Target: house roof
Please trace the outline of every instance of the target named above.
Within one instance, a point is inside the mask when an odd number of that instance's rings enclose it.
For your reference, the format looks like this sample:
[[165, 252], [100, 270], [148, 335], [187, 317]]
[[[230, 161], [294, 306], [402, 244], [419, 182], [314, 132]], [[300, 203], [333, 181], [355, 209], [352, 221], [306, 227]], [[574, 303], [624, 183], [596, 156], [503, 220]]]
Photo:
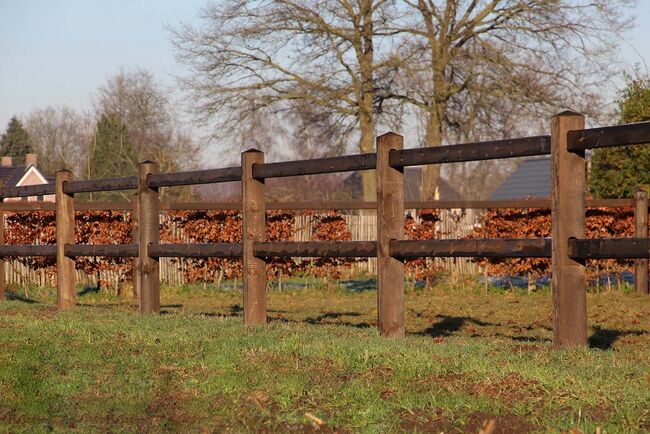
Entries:
[[[418, 167], [408, 167], [404, 169], [404, 191], [405, 201], [417, 201], [421, 200], [421, 194], [420, 187], [422, 183], [422, 168]], [[439, 181], [439, 186], [440, 200], [458, 201], [464, 198], [445, 180], [441, 178]], [[360, 172], [355, 171], [343, 181], [343, 185], [350, 190], [354, 197], [359, 197], [362, 195], [361, 177]]]
[[506, 179], [498, 189], [494, 192], [490, 198], [492, 200], [505, 200], [529, 198], [547, 198], [551, 193], [551, 162], [550, 157], [543, 157], [541, 158], [530, 158], [523, 161], [511, 176]]
[[54, 178], [45, 176], [40, 172], [36, 166], [23, 166], [0, 166], [0, 180], [2, 180], [5, 186], [15, 187], [32, 167], [49, 183], [54, 183]]
[[17, 184], [25, 174], [28, 169], [24, 166], [12, 166], [8, 167], [0, 167], [0, 178], [4, 183], [5, 186], [9, 186], [13, 187], [17, 185]]

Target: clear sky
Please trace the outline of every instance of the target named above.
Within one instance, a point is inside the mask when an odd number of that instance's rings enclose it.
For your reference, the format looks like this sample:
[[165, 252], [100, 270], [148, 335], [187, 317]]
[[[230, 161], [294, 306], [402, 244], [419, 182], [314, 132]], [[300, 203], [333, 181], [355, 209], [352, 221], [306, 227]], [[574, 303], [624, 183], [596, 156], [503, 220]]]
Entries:
[[[66, 105], [76, 109], [90, 108], [90, 99], [96, 88], [122, 67], [126, 69], [138, 67], [150, 70], [164, 83], [173, 84], [173, 74], [184, 70], [175, 60], [165, 25], [177, 26], [181, 22], [197, 23], [199, 10], [208, 0], [0, 0], [0, 131], [4, 129], [12, 114], [23, 115], [37, 107]], [[650, 61], [650, 0], [639, 0], [636, 29], [627, 36], [629, 42], [622, 44], [621, 53], [627, 66]]]

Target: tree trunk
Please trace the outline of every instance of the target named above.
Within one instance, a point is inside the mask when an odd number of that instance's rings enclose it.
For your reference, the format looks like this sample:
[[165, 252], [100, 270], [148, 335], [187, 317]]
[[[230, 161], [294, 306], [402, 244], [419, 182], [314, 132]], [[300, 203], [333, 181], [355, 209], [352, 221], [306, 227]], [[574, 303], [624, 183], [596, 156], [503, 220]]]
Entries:
[[[375, 89], [374, 76], [373, 11], [373, 0], [364, 0], [359, 3], [360, 8], [359, 15], [359, 31], [356, 50], [360, 69], [358, 102], [359, 106], [360, 152], [365, 153], [373, 152], [375, 145], [375, 116], [374, 107]], [[374, 170], [362, 171], [363, 201], [376, 201], [376, 175]]]
[[[373, 152], [374, 148], [374, 125], [373, 125], [371, 116], [365, 116], [362, 114], [360, 118], [360, 128], [361, 132], [360, 145], [360, 151], [363, 153]], [[361, 172], [361, 176], [363, 197], [363, 201], [376, 201], [376, 177], [375, 170], [365, 170]]]
[[[439, 184], [441, 165], [437, 164], [432, 165], [428, 165], [423, 168], [423, 172], [421, 190], [421, 200], [426, 200], [435, 199]], [[438, 146], [442, 145], [442, 124], [440, 119], [439, 110], [435, 109], [440, 105], [437, 104], [429, 113], [425, 137], [425, 141], [424, 145], [427, 147]]]

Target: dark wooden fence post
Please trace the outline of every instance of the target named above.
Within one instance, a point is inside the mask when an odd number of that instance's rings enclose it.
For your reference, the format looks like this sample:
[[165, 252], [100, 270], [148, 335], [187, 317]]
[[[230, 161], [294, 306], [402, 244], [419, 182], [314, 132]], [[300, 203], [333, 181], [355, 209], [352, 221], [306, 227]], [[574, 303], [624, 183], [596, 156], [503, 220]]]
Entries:
[[377, 138], [377, 163], [376, 167], [377, 185], [377, 279], [378, 327], [382, 336], [389, 337], [404, 337], [405, 329], [404, 281], [404, 264], [401, 260], [390, 256], [389, 247], [391, 240], [402, 240], [404, 236], [404, 198], [403, 169], [392, 168], [389, 164], [389, 154], [391, 150], [403, 150], [403, 137], [394, 133], [387, 133]]
[[[634, 196], [635, 200], [635, 210], [634, 214], [635, 222], [635, 238], [644, 238], [648, 236], [648, 194], [646, 186], [641, 186], [636, 189]], [[648, 294], [648, 259], [636, 259], [634, 267], [636, 294]]]
[[[0, 180], [0, 246], [4, 244], [5, 212], [4, 214], [3, 202], [4, 198], [3, 195], [4, 181]], [[4, 300], [5, 292], [5, 263], [4, 258], [0, 257], [0, 301]]]
[[242, 221], [243, 274], [244, 324], [265, 324], [267, 320], [266, 273], [265, 260], [254, 256], [253, 246], [255, 242], [265, 241], [265, 213], [264, 190], [264, 180], [253, 178], [253, 165], [264, 163], [264, 152], [252, 149], [242, 153], [241, 157], [242, 177]]
[[66, 194], [63, 190], [64, 183], [73, 179], [73, 173], [67, 170], [60, 170], [55, 174], [56, 230], [56, 252], [57, 274], [57, 304], [59, 311], [75, 308], [76, 302], [76, 281], [75, 262], [73, 258], [66, 257], [64, 253], [65, 244], [75, 244], [75, 222], [74, 199], [73, 195]]
[[583, 151], [581, 154], [569, 152], [567, 148], [567, 132], [584, 129], [585, 120], [583, 115], [567, 111], [552, 117], [552, 285], [554, 312], [554, 326], [553, 345], [560, 347], [586, 346], [587, 340], [586, 288], [585, 263], [571, 259], [568, 254], [568, 242], [570, 238], [585, 238], [585, 199], [586, 165]]
[[[133, 196], [131, 216], [132, 228], [132, 243], [139, 244], [139, 204], [138, 195], [136, 192]], [[132, 295], [133, 299], [139, 299], [140, 289], [140, 271], [139, 258], [133, 258], [132, 281], [133, 285]]]
[[160, 313], [160, 293], [159, 262], [158, 258], [151, 258], [148, 254], [149, 244], [159, 244], [160, 239], [159, 220], [159, 198], [157, 189], [148, 187], [147, 182], [148, 175], [157, 172], [157, 164], [149, 161], [139, 163], [138, 170], [139, 177], [138, 188], [138, 210], [139, 238], [138, 236], [139, 252], [138, 260], [140, 271], [140, 310], [141, 314]]

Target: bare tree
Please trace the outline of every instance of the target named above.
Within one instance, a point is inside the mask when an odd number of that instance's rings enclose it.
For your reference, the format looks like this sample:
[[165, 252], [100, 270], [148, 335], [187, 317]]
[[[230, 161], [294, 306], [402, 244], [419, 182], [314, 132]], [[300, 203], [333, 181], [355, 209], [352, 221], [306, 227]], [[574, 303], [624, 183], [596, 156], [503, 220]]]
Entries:
[[[127, 72], [122, 71], [108, 78], [105, 84], [99, 88], [95, 101], [95, 108], [98, 118], [103, 114], [115, 116], [125, 125], [129, 141], [135, 150], [136, 162], [148, 159], [157, 162], [161, 171], [174, 171], [190, 169], [196, 166], [198, 147], [190, 135], [183, 128], [180, 116], [174, 108], [168, 95], [169, 91], [161, 86], [150, 72], [139, 69]], [[175, 188], [162, 191], [165, 197], [189, 196], [191, 190], [184, 188]]]
[[[438, 146], [455, 139], [497, 138], [534, 130], [540, 119], [544, 124], [551, 111], [561, 108], [570, 108], [592, 114], [602, 114], [602, 88], [597, 87], [612, 75], [610, 69], [618, 34], [630, 26], [626, 10], [635, 5], [635, 0], [464, 0], [404, 0], [409, 12], [396, 24], [395, 29], [413, 36], [409, 62], [401, 62], [401, 91], [388, 96], [404, 100], [418, 108], [425, 124], [424, 146]], [[440, 173], [440, 165], [426, 167], [423, 185], [423, 197], [433, 197]]]
[[44, 173], [51, 175], [57, 171], [64, 168], [79, 174], [83, 171], [85, 159], [85, 145], [90, 139], [94, 122], [88, 115], [81, 114], [68, 107], [45, 107], [31, 112], [26, 119], [26, 128], [32, 140], [34, 148], [39, 155], [39, 167]]
[[[192, 76], [181, 81], [191, 90], [197, 112], [205, 122], [215, 121], [219, 138], [227, 137], [251, 120], [259, 110], [268, 109], [284, 114], [306, 104], [312, 106], [309, 113], [325, 113], [344, 131], [356, 131], [359, 152], [373, 151], [377, 114], [385, 112], [380, 86], [382, 79], [392, 63], [390, 52], [377, 44], [377, 38], [390, 38], [391, 34], [385, 31], [390, 18], [396, 11], [392, 0], [274, 0], [268, 1], [226, 0], [217, 5], [208, 5], [202, 12], [204, 25], [200, 27], [186, 26], [173, 31], [173, 41], [181, 59], [192, 67]], [[363, 174], [364, 198], [371, 201], [375, 198], [374, 174], [367, 172]]]

